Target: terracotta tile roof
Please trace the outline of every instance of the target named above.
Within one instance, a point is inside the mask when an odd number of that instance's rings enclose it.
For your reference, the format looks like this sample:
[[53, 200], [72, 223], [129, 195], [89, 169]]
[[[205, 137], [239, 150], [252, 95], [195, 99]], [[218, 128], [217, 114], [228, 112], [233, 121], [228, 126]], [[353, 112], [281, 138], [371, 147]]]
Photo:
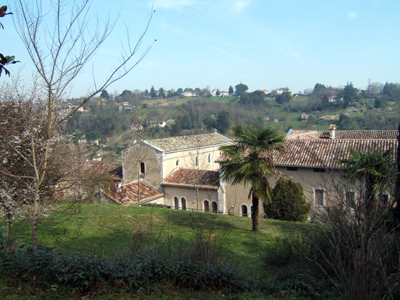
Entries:
[[179, 169], [172, 173], [167, 177], [164, 180], [162, 184], [164, 186], [170, 186], [191, 188], [208, 189], [214, 190], [218, 190], [219, 186], [219, 172], [217, 171], [204, 170], [192, 169]]
[[336, 138], [334, 139], [397, 139], [398, 135], [398, 131], [396, 130], [336, 130]]
[[122, 205], [126, 206], [137, 205], [138, 203], [138, 195], [140, 191], [140, 204], [144, 203], [163, 197], [163, 193], [157, 190], [145, 182], [143, 181], [136, 182], [131, 183], [122, 185], [117, 191], [111, 192], [103, 192], [103, 194], [115, 202]]
[[90, 172], [97, 173], [105, 173], [109, 174], [114, 181], [118, 181], [121, 182], [122, 180], [123, 175], [122, 170], [122, 165], [120, 164], [108, 164], [96, 161], [91, 161], [87, 164], [90, 170]]
[[160, 139], [149, 140], [145, 141], [147, 143], [153, 146], [166, 152], [170, 152], [174, 151], [179, 150], [189, 149], [197, 147], [203, 147], [216, 145], [220, 145], [231, 142], [231, 139], [220, 134], [216, 133], [207, 133], [209, 134], [204, 134], [184, 136], [173, 137]]
[[[398, 130], [335, 130], [335, 139], [396, 139], [398, 135]], [[303, 130], [293, 130], [291, 134], [285, 138], [289, 140], [294, 139], [312, 139], [329, 138], [329, 131]]]
[[339, 160], [349, 158], [349, 149], [353, 148], [360, 151], [367, 151], [370, 149], [375, 149], [383, 151], [397, 147], [397, 140], [393, 139], [378, 139], [372, 140], [358, 139], [295, 139], [285, 141], [285, 151], [275, 156], [275, 166], [282, 166], [310, 167], [321, 168], [341, 168], [344, 166], [338, 162]]

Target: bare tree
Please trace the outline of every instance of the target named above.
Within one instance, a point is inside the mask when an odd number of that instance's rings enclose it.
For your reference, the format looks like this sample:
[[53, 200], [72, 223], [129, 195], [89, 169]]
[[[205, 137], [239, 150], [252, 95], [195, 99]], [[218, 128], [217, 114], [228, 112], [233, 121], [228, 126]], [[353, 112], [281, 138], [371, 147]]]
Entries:
[[398, 242], [396, 235], [396, 228], [389, 222], [395, 202], [393, 190], [395, 181], [394, 156], [388, 151], [384, 153], [370, 150], [366, 152], [352, 152], [352, 158], [343, 161], [348, 166], [341, 181], [337, 179], [326, 183], [332, 187], [330, 206], [318, 212], [314, 211], [316, 219], [325, 226], [321, 226], [326, 243], [323, 247], [319, 246], [320, 253], [323, 259], [317, 262], [326, 275], [330, 278], [337, 288], [343, 299], [394, 299], [394, 291], [398, 285], [397, 279], [400, 271]]
[[[52, 1], [49, 10], [45, 12], [41, 1], [15, 0], [14, 12], [17, 17], [17, 30], [27, 50], [31, 60], [37, 72], [37, 78], [31, 90], [24, 94], [19, 92], [6, 94], [3, 99], [10, 100], [17, 105], [28, 103], [27, 108], [16, 113], [13, 117], [21, 119], [25, 118], [26, 123], [21, 125], [22, 130], [11, 136], [2, 133], [1, 139], [8, 146], [4, 150], [10, 152], [6, 157], [13, 157], [26, 168], [8, 168], [2, 165], [2, 173], [9, 180], [20, 182], [19, 186], [29, 190], [29, 198], [25, 201], [20, 202], [29, 212], [29, 219], [32, 229], [32, 244], [34, 251], [37, 247], [37, 234], [39, 221], [46, 212], [48, 205], [55, 196], [55, 192], [61, 178], [69, 172], [66, 160], [70, 156], [62, 151], [68, 147], [69, 142], [67, 137], [62, 134], [62, 123], [88, 101], [115, 82], [129, 73], [147, 54], [152, 44], [141, 53], [138, 53], [155, 11], [150, 12], [147, 24], [134, 45], [127, 36], [127, 43], [122, 52], [120, 61], [104, 76], [104, 80], [99, 82], [94, 79], [91, 88], [79, 105], [71, 109], [67, 109], [63, 103], [66, 95], [97, 51], [111, 33], [115, 23], [110, 22], [108, 17], [100, 29], [99, 22], [97, 18], [94, 31], [89, 25], [90, 0], [84, 0], [79, 3], [60, 0]], [[13, 97], [23, 95], [21, 99]], [[25, 112], [31, 110], [29, 114]]]

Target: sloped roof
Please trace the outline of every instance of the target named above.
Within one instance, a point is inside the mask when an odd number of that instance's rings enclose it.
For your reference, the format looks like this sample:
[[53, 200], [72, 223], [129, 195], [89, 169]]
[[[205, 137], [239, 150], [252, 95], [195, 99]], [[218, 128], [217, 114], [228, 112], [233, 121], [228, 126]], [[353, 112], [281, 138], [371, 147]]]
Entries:
[[231, 139], [220, 134], [216, 133], [207, 133], [209, 134], [204, 134], [184, 136], [173, 137], [160, 139], [148, 140], [144, 142], [159, 149], [166, 152], [170, 152], [174, 151], [194, 148], [199, 147], [213, 146], [214, 145], [218, 146], [232, 141]]
[[[335, 130], [335, 139], [392, 139], [396, 139], [398, 135], [398, 131], [394, 130]], [[329, 138], [329, 131], [304, 130], [293, 130], [289, 136], [285, 137], [289, 140], [296, 139], [314, 139]]]
[[114, 181], [122, 181], [123, 173], [121, 164], [108, 164], [97, 161], [91, 161], [87, 163], [89, 166], [90, 172], [95, 173], [109, 174]]
[[218, 190], [219, 186], [219, 172], [217, 171], [204, 170], [192, 169], [178, 169], [165, 178], [162, 184], [164, 186], [170, 186], [192, 188]]
[[349, 149], [355, 149], [359, 151], [367, 151], [371, 149], [379, 150], [383, 152], [393, 148], [393, 155], [395, 155], [395, 149], [397, 146], [397, 139], [372, 139], [368, 140], [364, 139], [296, 139], [290, 140], [290, 139], [285, 142], [285, 151], [276, 155], [275, 158], [275, 165], [278, 166], [312, 167], [319, 168], [342, 168], [345, 166], [338, 161], [350, 158], [350, 154]]
[[138, 205], [138, 196], [140, 193], [140, 197], [139, 204], [140, 204], [163, 197], [163, 193], [159, 191], [143, 181], [134, 182], [122, 185], [117, 191], [113, 192], [104, 192], [105, 195], [115, 202], [122, 205], [127, 206]]

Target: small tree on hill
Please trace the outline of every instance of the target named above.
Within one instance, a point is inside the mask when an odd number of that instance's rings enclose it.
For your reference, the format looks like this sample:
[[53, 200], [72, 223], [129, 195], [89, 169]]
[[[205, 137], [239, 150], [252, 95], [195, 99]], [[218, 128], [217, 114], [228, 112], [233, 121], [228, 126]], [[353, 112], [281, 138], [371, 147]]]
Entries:
[[303, 189], [300, 183], [297, 183], [289, 179], [280, 178], [276, 184], [272, 191], [271, 202], [264, 205], [267, 216], [271, 218], [289, 221], [299, 221], [304, 222], [307, 218], [310, 211], [311, 205], [306, 200], [304, 194]]
[[248, 86], [245, 84], [239, 83], [241, 84], [236, 85], [235, 88], [235, 95], [238, 96], [242, 95], [242, 94], [248, 90]]

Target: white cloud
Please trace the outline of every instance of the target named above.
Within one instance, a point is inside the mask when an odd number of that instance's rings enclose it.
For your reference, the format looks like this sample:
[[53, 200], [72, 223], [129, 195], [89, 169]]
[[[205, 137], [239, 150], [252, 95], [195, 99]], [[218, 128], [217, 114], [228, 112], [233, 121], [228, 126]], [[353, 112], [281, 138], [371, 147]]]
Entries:
[[357, 15], [353, 12], [349, 11], [351, 12], [348, 12], [347, 17], [348, 15], [348, 18], [352, 20], [357, 18]]
[[163, 8], [180, 9], [184, 7], [189, 6], [194, 4], [194, 1], [192, 0], [155, 0], [154, 3], [154, 7], [157, 8]]
[[232, 12], [237, 13], [241, 13], [244, 9], [245, 7], [249, 5], [251, 1], [249, 0], [238, 0], [237, 2], [236, 0], [232, 7]]

